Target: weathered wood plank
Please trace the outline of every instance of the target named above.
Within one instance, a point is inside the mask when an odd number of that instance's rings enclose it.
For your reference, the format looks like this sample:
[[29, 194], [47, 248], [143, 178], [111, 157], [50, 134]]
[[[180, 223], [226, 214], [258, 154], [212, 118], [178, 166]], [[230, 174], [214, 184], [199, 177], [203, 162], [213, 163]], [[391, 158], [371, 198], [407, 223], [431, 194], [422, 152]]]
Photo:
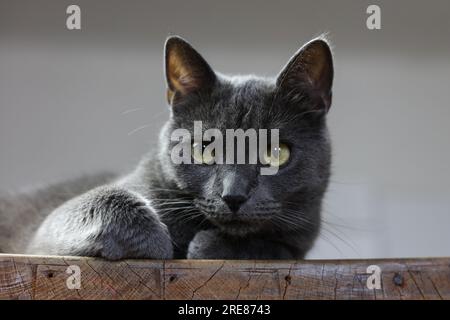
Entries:
[[[131, 260], [115, 262], [108, 262], [100, 259], [77, 257], [46, 257], [0, 254], [0, 299], [201, 299], [446, 299], [450, 299], [450, 258], [363, 260], [252, 261], [212, 260], [176, 260], [166, 261], [144, 260]], [[367, 288], [367, 279], [371, 274], [366, 271], [369, 265], [378, 265], [381, 270], [381, 289], [371, 289]], [[74, 266], [80, 270], [80, 288], [76, 289], [75, 275], [67, 271], [69, 267], [73, 270]]]

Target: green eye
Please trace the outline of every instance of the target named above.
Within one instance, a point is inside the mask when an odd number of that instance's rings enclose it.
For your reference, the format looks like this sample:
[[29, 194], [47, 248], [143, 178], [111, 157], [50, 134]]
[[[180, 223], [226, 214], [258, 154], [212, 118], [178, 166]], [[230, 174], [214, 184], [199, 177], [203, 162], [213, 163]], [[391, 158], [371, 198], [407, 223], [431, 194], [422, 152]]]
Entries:
[[265, 164], [278, 167], [284, 165], [289, 160], [290, 156], [290, 150], [288, 146], [284, 144], [281, 143], [278, 147], [269, 147], [264, 155], [264, 164]]
[[214, 156], [213, 152], [204, 152], [206, 147], [206, 145], [199, 143], [193, 143], [192, 146], [192, 156], [196, 163], [203, 164], [213, 164], [215, 160], [215, 156]]

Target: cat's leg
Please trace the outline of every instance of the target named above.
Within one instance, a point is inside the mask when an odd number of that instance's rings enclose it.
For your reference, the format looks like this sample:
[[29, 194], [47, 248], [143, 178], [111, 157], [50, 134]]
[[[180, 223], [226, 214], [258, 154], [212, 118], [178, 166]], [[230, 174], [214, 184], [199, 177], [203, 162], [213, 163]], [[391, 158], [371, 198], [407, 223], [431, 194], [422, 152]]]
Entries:
[[145, 198], [136, 193], [120, 187], [112, 186], [101, 186], [67, 202], [51, 213], [41, 225], [29, 245], [27, 252], [33, 254], [73, 255], [88, 256], [97, 256], [112, 260], [127, 258], [142, 258], [165, 259], [171, 258], [173, 254], [172, 242], [167, 227], [162, 223]]
[[191, 242], [189, 246], [187, 257], [191, 259], [298, 259], [303, 258], [304, 252], [283, 242], [281, 242], [259, 236], [236, 237], [225, 234], [216, 229], [212, 230], [199, 231]]

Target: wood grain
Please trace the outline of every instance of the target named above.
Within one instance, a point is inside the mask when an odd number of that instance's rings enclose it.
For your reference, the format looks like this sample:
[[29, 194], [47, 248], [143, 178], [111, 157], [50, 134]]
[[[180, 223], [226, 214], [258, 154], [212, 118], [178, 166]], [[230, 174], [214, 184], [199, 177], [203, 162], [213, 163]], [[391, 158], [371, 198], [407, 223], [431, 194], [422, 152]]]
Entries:
[[[0, 254], [0, 299], [169, 299], [250, 299], [254, 300], [291, 299], [450, 299], [450, 258], [355, 260], [263, 261], [183, 260], [159, 261], [151, 260], [131, 260], [112, 262], [92, 258], [74, 257], [44, 257]], [[381, 289], [368, 289], [366, 283], [370, 274], [366, 272], [369, 265], [378, 265], [381, 269]], [[70, 274], [66, 273], [68, 266], [78, 266], [81, 271], [81, 289], [69, 289], [66, 282]]]

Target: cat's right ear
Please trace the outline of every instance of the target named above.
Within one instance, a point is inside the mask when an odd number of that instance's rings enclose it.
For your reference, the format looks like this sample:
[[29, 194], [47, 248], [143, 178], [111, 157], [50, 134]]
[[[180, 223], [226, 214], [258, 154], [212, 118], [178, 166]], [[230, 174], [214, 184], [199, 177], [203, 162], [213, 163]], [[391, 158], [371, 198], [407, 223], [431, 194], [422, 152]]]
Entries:
[[186, 41], [180, 37], [176, 36], [172, 36], [167, 39], [165, 46], [165, 69], [167, 85], [167, 97], [168, 103], [172, 105], [178, 99], [195, 92], [204, 91], [212, 88], [216, 80], [216, 76], [213, 70], [199, 53]]
[[328, 42], [322, 38], [317, 38], [307, 43], [293, 56], [277, 78], [277, 86], [282, 93], [295, 100], [305, 95], [309, 96], [313, 103], [310, 107], [314, 110], [327, 112], [330, 108], [332, 97], [333, 67], [333, 56]]

